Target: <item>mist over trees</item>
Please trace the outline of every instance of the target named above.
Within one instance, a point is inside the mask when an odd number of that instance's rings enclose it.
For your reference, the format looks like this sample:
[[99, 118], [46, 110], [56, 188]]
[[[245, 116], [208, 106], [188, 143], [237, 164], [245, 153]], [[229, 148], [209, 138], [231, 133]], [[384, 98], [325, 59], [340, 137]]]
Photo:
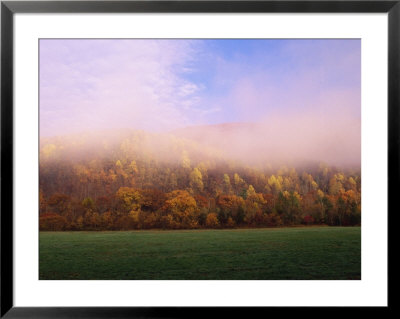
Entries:
[[47, 39], [40, 39], [40, 230], [190, 229], [199, 228], [272, 227], [306, 224], [359, 225], [361, 220], [361, 39]]
[[274, 227], [286, 225], [315, 224], [338, 225], [359, 225], [361, 221], [361, 177], [359, 163], [338, 161], [339, 165], [320, 161], [317, 153], [305, 154], [284, 153], [277, 142], [270, 143], [266, 140], [274, 137], [261, 135], [259, 126], [237, 125], [230, 124], [206, 128], [202, 127], [164, 133], [152, 133], [134, 130], [107, 131], [40, 139], [40, 209], [39, 222], [40, 230], [101, 230], [160, 229], [229, 228], [240, 227]]

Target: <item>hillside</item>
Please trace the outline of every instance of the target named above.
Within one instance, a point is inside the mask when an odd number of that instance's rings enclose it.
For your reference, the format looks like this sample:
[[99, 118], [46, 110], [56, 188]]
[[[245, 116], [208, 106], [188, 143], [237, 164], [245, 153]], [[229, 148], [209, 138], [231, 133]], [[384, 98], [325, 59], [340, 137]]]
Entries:
[[[290, 159], [277, 165], [276, 157], [271, 160], [262, 152], [263, 146], [255, 143], [267, 138], [257, 134], [261, 126], [248, 123], [228, 123], [230, 124], [190, 127], [167, 133], [152, 133], [135, 130], [104, 131], [40, 139], [40, 216], [42, 229], [127, 229], [150, 228], [248, 227], [289, 225], [303, 223], [341, 225], [360, 223], [361, 204], [361, 179], [360, 170], [344, 166], [333, 166], [323, 163]], [[240, 147], [244, 137], [255, 136], [253, 140], [248, 140], [247, 147]], [[261, 150], [257, 158], [257, 147]]]

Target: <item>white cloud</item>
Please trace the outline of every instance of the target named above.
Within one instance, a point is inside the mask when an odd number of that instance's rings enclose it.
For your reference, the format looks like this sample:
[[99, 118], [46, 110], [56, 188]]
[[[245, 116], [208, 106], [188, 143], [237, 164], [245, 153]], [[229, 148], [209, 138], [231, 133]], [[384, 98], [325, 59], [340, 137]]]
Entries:
[[188, 109], [196, 105], [199, 99], [196, 94], [199, 89], [196, 84], [192, 83], [180, 76], [180, 72], [187, 72], [196, 50], [195, 45], [189, 41], [131, 40], [41, 40], [41, 61], [40, 68], [41, 78], [40, 97], [41, 117], [41, 131], [42, 135], [63, 134], [92, 129], [128, 127], [152, 130], [164, 130], [179, 126], [191, 125], [191, 121], [187, 115]]

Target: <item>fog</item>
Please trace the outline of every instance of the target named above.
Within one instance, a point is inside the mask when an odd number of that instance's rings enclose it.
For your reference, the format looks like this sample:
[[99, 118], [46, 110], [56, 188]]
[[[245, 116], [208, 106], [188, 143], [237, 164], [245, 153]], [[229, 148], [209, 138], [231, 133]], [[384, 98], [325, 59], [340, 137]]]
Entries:
[[194, 160], [212, 156], [241, 161], [251, 164], [260, 162], [281, 163], [325, 162], [333, 165], [359, 167], [361, 159], [361, 129], [360, 40], [301, 41], [291, 40], [228, 41], [185, 40], [40, 40], [40, 125], [42, 146], [56, 139], [60, 144], [73, 140], [77, 149], [88, 151], [104, 145], [104, 141], [110, 144], [120, 144], [127, 140], [132, 132], [142, 132], [139, 151], [149, 153], [161, 160], [180, 160], [183, 147], [188, 149], [189, 154]]
[[361, 155], [361, 129], [359, 121], [355, 120], [347, 110], [343, 109], [339, 114], [333, 113], [324, 115], [312, 113], [306, 113], [282, 117], [281, 115], [273, 115], [259, 122], [247, 123], [227, 123], [218, 125], [191, 127], [173, 132], [178, 136], [197, 141], [201, 144], [223, 151], [224, 155], [228, 158], [240, 160], [246, 163], [257, 163], [263, 160], [272, 164], [315, 162], [323, 161], [332, 165], [359, 167]]

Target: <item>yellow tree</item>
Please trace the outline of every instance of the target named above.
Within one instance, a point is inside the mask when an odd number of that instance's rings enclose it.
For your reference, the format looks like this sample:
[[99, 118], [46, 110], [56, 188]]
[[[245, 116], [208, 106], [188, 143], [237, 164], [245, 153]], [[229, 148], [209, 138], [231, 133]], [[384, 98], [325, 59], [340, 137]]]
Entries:
[[191, 165], [190, 159], [188, 154], [187, 151], [183, 151], [182, 153], [181, 164], [183, 168], [189, 169]]
[[234, 185], [236, 194], [238, 194], [246, 187], [246, 183], [245, 182], [239, 175], [240, 174], [235, 173], [234, 176]]
[[206, 222], [206, 226], [210, 228], [215, 228], [219, 227], [219, 222], [216, 214], [215, 213], [211, 213], [207, 215]]
[[195, 168], [194, 168], [190, 175], [190, 187], [196, 192], [202, 192], [203, 190], [204, 185], [203, 184], [202, 175], [199, 169], [197, 167]]
[[342, 182], [344, 179], [343, 175], [341, 174], [335, 174], [329, 181], [329, 194], [332, 195], [336, 195], [340, 193], [344, 192]]
[[269, 185], [271, 189], [274, 194], [278, 194], [282, 189], [282, 182], [283, 178], [281, 176], [275, 177], [275, 175], [271, 175], [270, 179], [269, 177], [268, 180], [268, 185]]
[[256, 195], [256, 193], [254, 187], [251, 185], [250, 184], [246, 192], [246, 198], [251, 197], [251, 196]]
[[223, 177], [223, 192], [226, 194], [231, 194], [232, 192], [232, 188], [229, 175], [228, 174], [224, 174]]
[[165, 201], [164, 210], [168, 214], [172, 215], [173, 219], [180, 227], [189, 228], [193, 228], [197, 226], [197, 205], [195, 200], [187, 191], [183, 190], [176, 190], [167, 194], [167, 198], [169, 198]]
[[140, 209], [141, 204], [141, 195], [139, 191], [133, 188], [127, 187], [120, 187], [116, 194], [116, 197], [119, 203], [119, 205], [118, 205], [122, 212], [127, 213], [128, 213], [133, 210], [136, 211]]
[[132, 160], [128, 167], [128, 172], [131, 174], [137, 174], [138, 172], [138, 170], [137, 166], [136, 161]]

